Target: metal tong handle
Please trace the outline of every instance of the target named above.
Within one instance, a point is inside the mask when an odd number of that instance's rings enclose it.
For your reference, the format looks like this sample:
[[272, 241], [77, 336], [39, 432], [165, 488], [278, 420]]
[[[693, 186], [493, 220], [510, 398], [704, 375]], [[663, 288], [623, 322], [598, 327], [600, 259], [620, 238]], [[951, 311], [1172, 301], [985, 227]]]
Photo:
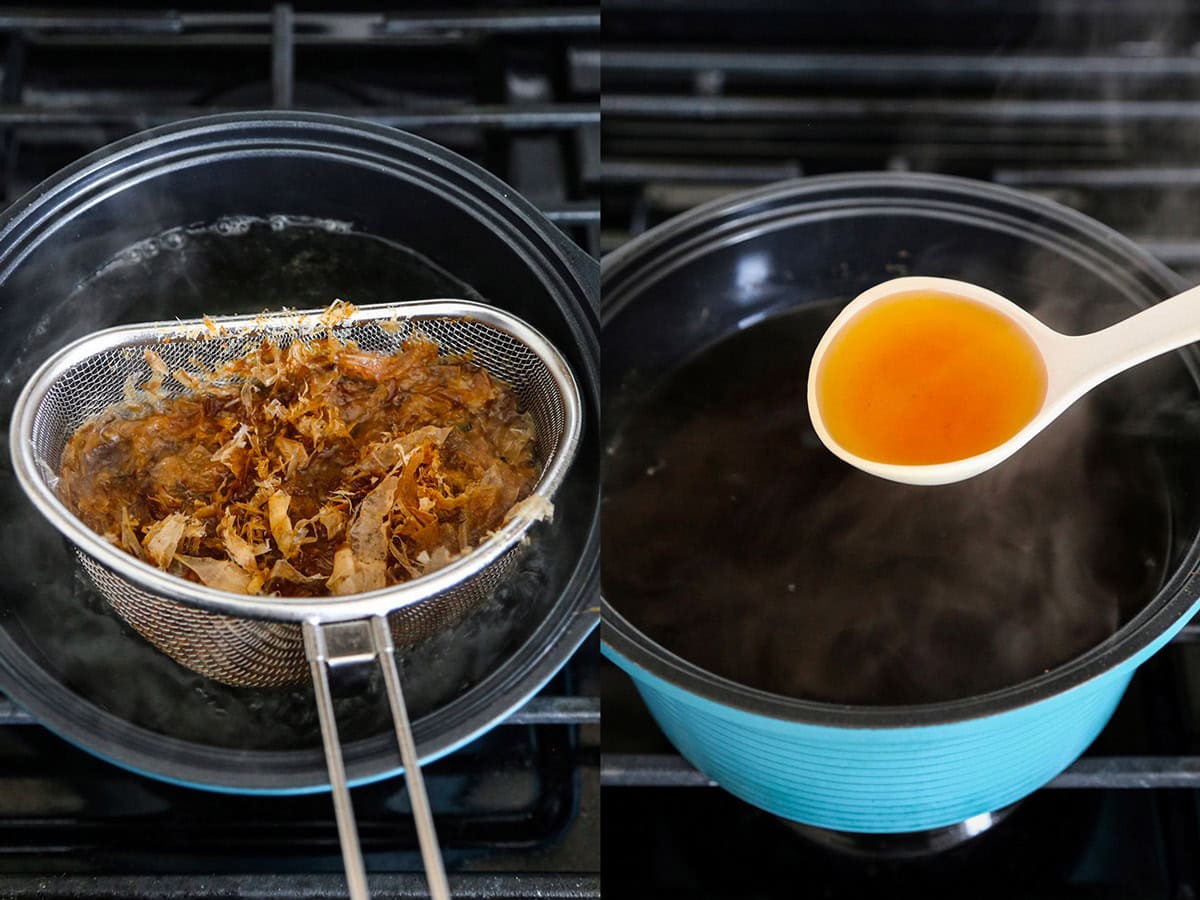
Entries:
[[391, 631], [385, 616], [375, 616], [370, 619], [324, 625], [308, 622], [303, 623], [304, 644], [311, 671], [348, 887], [351, 900], [369, 900], [366, 876], [334, 713], [328, 670], [337, 666], [377, 661], [381, 667], [403, 765], [425, 870], [432, 900], [452, 900], [399, 678]]

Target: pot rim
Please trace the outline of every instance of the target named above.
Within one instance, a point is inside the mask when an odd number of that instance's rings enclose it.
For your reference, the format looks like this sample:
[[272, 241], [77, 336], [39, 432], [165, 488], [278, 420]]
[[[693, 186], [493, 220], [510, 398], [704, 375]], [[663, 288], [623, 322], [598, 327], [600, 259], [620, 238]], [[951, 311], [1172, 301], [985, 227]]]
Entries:
[[[1105, 640], [1067, 662], [1033, 678], [986, 693], [941, 702], [890, 706], [838, 704], [795, 698], [749, 687], [705, 670], [662, 646], [640, 631], [605, 598], [601, 596], [601, 638], [609, 655], [619, 657], [622, 667], [636, 666], [688, 694], [740, 711], [785, 721], [857, 729], [883, 729], [940, 726], [1005, 713], [1072, 691], [1092, 680], [1138, 665], [1172, 637], [1200, 608], [1200, 536], [1197, 532], [1177, 568], [1143, 608]], [[945, 175], [864, 172], [793, 179], [728, 195], [689, 210], [645, 232], [602, 258], [601, 331], [634, 297], [634, 291], [626, 289], [651, 267], [661, 272], [661, 256], [686, 243], [688, 251], [699, 254], [701, 245], [728, 240], [755, 212], [765, 212], [771, 203], [845, 191], [853, 202], [869, 203], [871, 188], [894, 195], [922, 190], [995, 204], [1053, 221], [1065, 234], [1086, 241], [1112, 261], [1120, 257], [1147, 289], [1165, 298], [1186, 286], [1178, 275], [1127, 238], [1087, 216], [1049, 200], [985, 182]], [[1193, 344], [1178, 351], [1200, 391], [1200, 354]]]

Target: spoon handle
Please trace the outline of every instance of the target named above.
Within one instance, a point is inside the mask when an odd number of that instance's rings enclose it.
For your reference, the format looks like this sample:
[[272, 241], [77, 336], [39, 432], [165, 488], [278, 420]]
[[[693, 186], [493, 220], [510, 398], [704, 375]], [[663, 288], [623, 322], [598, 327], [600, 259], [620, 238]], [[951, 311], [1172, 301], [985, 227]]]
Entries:
[[1200, 340], [1200, 285], [1156, 304], [1147, 309], [1112, 326], [1090, 334], [1066, 338], [1061, 360], [1050, 374], [1063, 382], [1076, 384], [1081, 392], [1127, 369], [1159, 355]]

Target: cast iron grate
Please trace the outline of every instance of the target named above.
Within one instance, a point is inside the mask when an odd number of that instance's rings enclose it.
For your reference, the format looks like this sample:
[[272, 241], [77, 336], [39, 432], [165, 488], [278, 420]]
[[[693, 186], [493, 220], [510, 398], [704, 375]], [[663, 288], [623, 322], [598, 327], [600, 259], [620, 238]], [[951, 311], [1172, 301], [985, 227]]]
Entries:
[[670, 21], [657, 2], [622, 0], [605, 8], [603, 167], [606, 250], [667, 217], [729, 189], [806, 174], [881, 169], [943, 172], [1015, 185], [1080, 209], [1140, 242], [1192, 281], [1200, 281], [1200, 168], [1200, 25], [1192, 8], [1164, 0], [1102, 5], [1037, 0], [995, 8], [920, 0], [900, 6], [862, 2], [834, 5], [806, 2], [790, 4], [790, 16], [767, 16], [769, 4], [710, 2], [684, 23]]
[[45, 8], [2, 11], [3, 75], [0, 79], [0, 190], [9, 202], [61, 166], [110, 141], [148, 127], [202, 114], [274, 107], [342, 114], [423, 134], [481, 163], [518, 189], [593, 254], [598, 251], [599, 8], [593, 5], [475, 7], [470, 4], [440, 4], [423, 11], [346, 12], [296, 9], [285, 2], [262, 12], [135, 10], [56, 11]]

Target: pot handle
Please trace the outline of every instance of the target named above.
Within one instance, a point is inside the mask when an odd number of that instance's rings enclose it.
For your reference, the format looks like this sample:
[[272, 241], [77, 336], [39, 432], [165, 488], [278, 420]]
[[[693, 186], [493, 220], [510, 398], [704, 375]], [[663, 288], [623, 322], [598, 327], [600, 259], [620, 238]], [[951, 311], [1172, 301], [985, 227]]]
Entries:
[[354, 816], [329, 683], [328, 671], [334, 667], [377, 661], [381, 667], [399, 747], [426, 875], [432, 900], [450, 900], [449, 888], [400, 682], [391, 632], [386, 616], [376, 616], [369, 619], [320, 625], [312, 622], [302, 623], [304, 643], [313, 681], [325, 755], [332, 789], [335, 814], [348, 886], [351, 900], [369, 900], [365, 869]]

